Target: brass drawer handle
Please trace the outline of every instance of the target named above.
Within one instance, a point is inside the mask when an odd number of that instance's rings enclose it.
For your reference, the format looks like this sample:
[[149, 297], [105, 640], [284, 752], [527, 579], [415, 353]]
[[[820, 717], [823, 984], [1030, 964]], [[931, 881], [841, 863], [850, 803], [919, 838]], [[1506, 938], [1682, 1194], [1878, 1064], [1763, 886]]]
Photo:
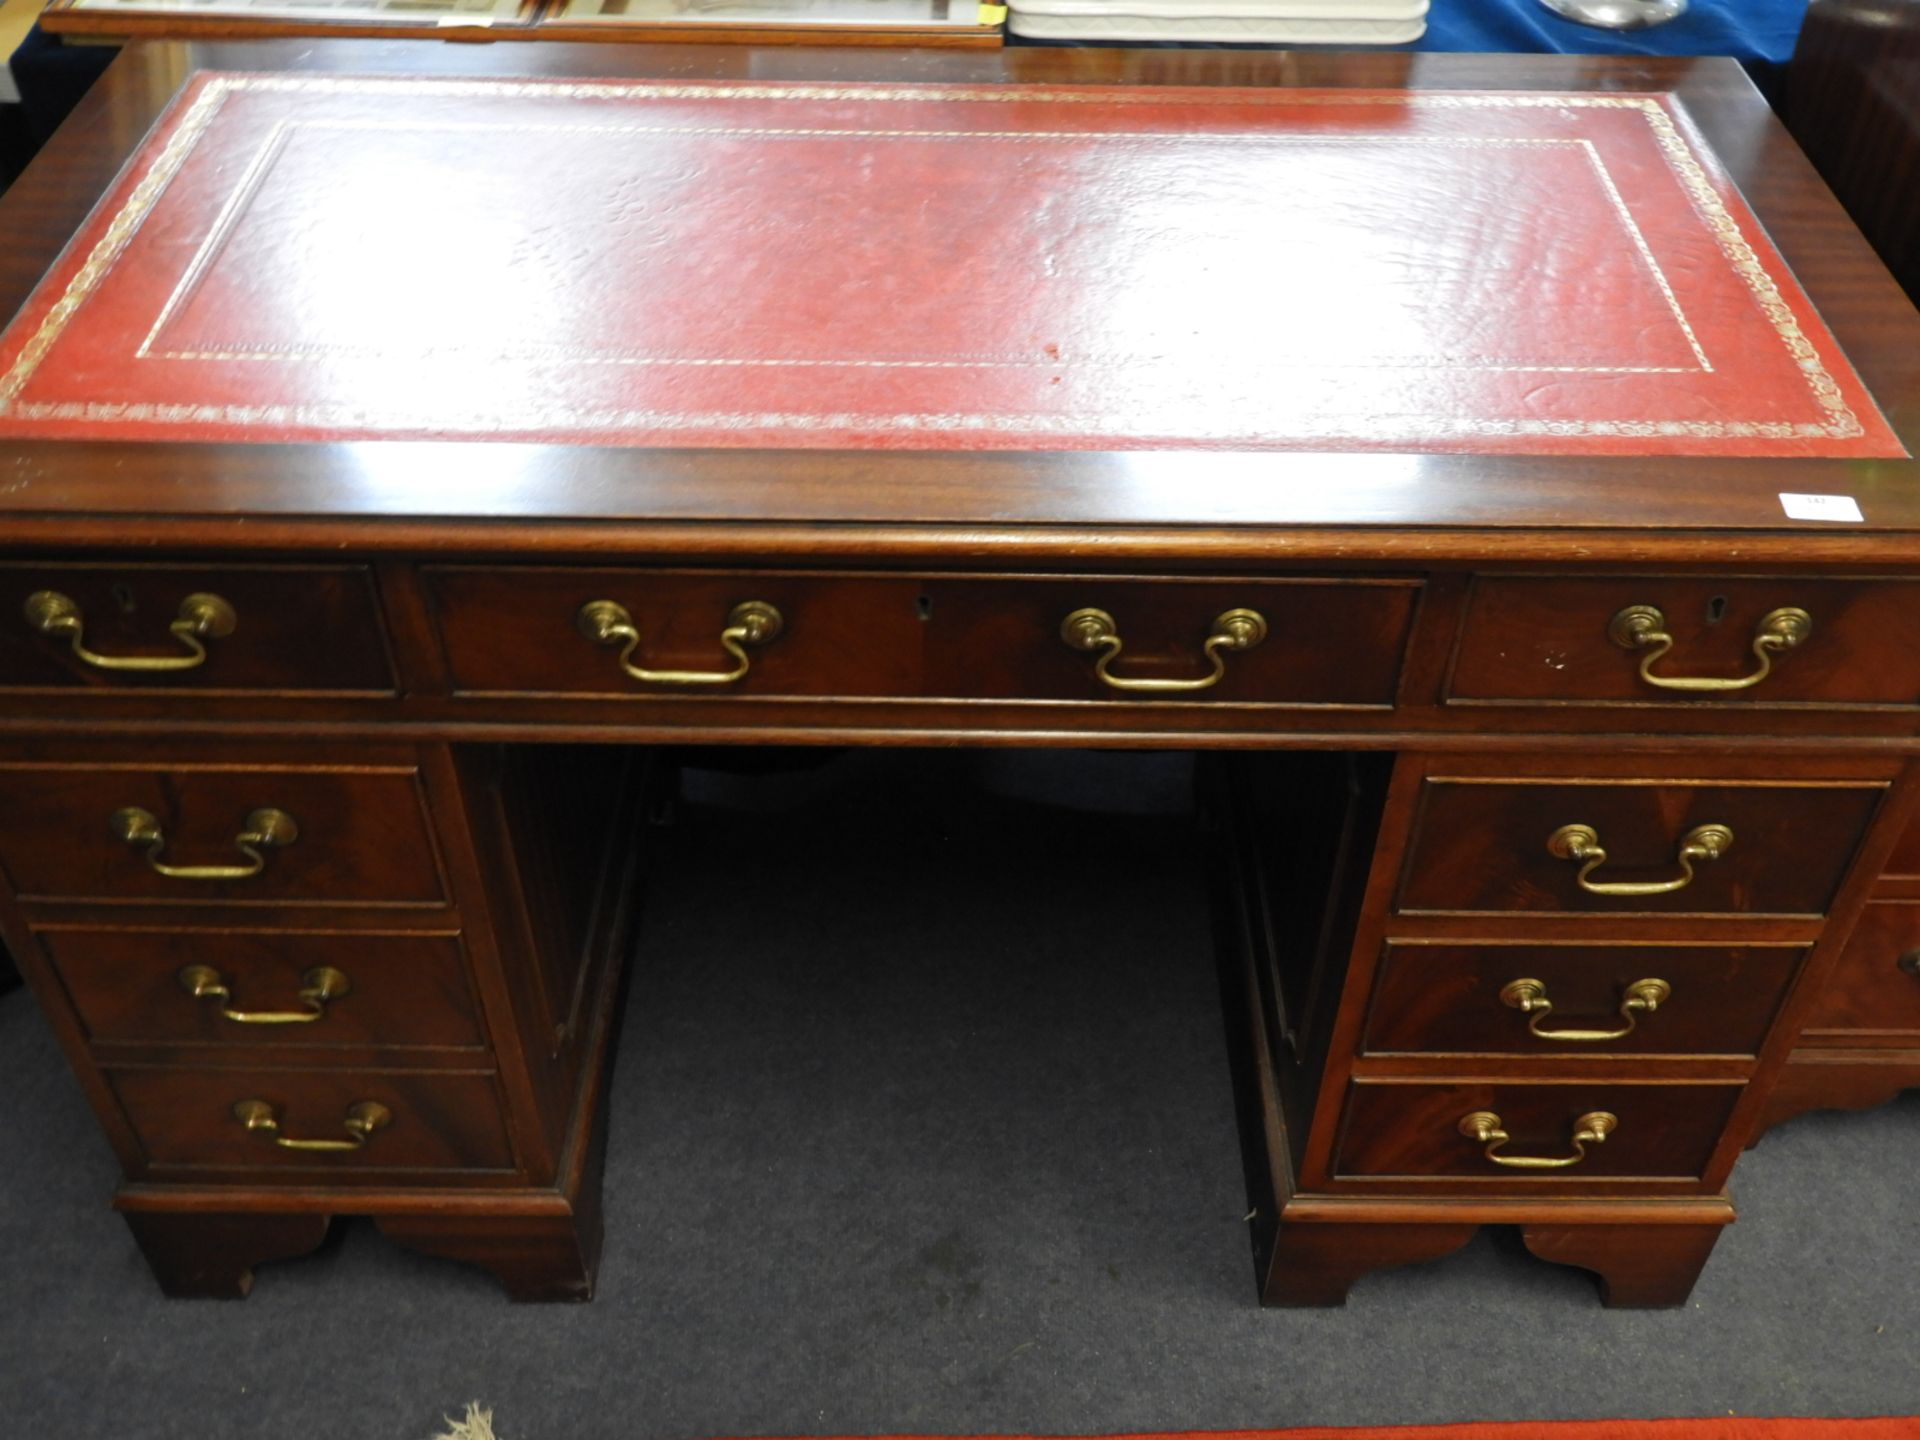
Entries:
[[1775, 655], [1795, 648], [1809, 638], [1813, 622], [1808, 611], [1793, 607], [1776, 608], [1762, 618], [1755, 631], [1751, 649], [1759, 661], [1758, 668], [1744, 676], [1729, 679], [1653, 675], [1651, 668], [1669, 652], [1675, 643], [1662, 610], [1650, 605], [1633, 605], [1620, 610], [1609, 623], [1608, 636], [1615, 644], [1627, 650], [1646, 649], [1639, 667], [1639, 678], [1657, 688], [1687, 692], [1729, 692], [1745, 690], [1761, 683], [1770, 673]]
[[274, 808], [255, 809], [246, 818], [243, 830], [233, 838], [235, 846], [249, 859], [245, 865], [172, 865], [159, 857], [167, 841], [155, 815], [138, 807], [128, 807], [115, 812], [110, 822], [117, 837], [131, 846], [144, 849], [146, 861], [154, 872], [170, 878], [207, 881], [237, 880], [257, 875], [266, 867], [266, 857], [261, 850], [291, 845], [298, 839], [298, 825], [288, 813]]
[[1586, 1159], [1586, 1145], [1603, 1143], [1619, 1124], [1616, 1116], [1608, 1112], [1589, 1112], [1577, 1117], [1571, 1142], [1575, 1151], [1572, 1155], [1559, 1157], [1513, 1156], [1498, 1153], [1501, 1147], [1510, 1142], [1511, 1136], [1502, 1126], [1501, 1118], [1492, 1111], [1477, 1111], [1462, 1117], [1457, 1127], [1460, 1133], [1483, 1146], [1485, 1157], [1493, 1163], [1508, 1168], [1535, 1170], [1570, 1168]]
[[1260, 612], [1244, 608], [1229, 610], [1216, 617], [1201, 649], [1212, 667], [1208, 675], [1191, 679], [1126, 677], [1113, 675], [1110, 668], [1124, 647], [1112, 614], [1087, 606], [1067, 615], [1060, 628], [1061, 640], [1071, 648], [1088, 652], [1101, 651], [1094, 670], [1101, 681], [1114, 690], [1141, 693], [1174, 693], [1206, 690], [1217, 684], [1227, 672], [1223, 652], [1251, 650], [1266, 638], [1269, 626]]
[[195, 964], [182, 968], [177, 977], [181, 986], [196, 999], [212, 999], [221, 1002], [221, 1014], [231, 1022], [252, 1025], [275, 1025], [313, 1022], [325, 1017], [327, 1004], [350, 993], [351, 983], [344, 973], [328, 965], [309, 969], [303, 977], [303, 988], [296, 993], [304, 1009], [296, 1011], [247, 1011], [233, 1007], [230, 989], [221, 973], [209, 965]]
[[38, 591], [28, 597], [23, 610], [30, 625], [44, 635], [69, 637], [71, 652], [84, 663], [99, 670], [127, 672], [167, 672], [194, 669], [209, 659], [204, 640], [230, 636], [237, 627], [237, 615], [231, 604], [216, 594], [194, 593], [184, 598], [168, 631], [188, 652], [178, 656], [108, 656], [89, 650], [84, 645], [84, 616], [78, 604], [60, 591]]
[[1727, 825], [1711, 824], [1698, 826], [1683, 835], [1676, 859], [1682, 874], [1670, 880], [1655, 882], [1600, 882], [1588, 878], [1609, 859], [1593, 828], [1583, 824], [1568, 824], [1557, 829], [1547, 840], [1547, 849], [1554, 857], [1582, 862], [1576, 883], [1588, 893], [1606, 896], [1652, 896], [1676, 892], [1688, 886], [1695, 877], [1695, 863], [1719, 859], [1733, 843], [1733, 833]]
[[1920, 979], [1920, 948], [1903, 952], [1896, 960], [1896, 967], [1904, 973], [1913, 978]]
[[633, 663], [631, 657], [642, 641], [628, 609], [612, 600], [593, 600], [584, 605], [577, 614], [576, 626], [585, 637], [602, 646], [623, 645], [617, 660], [623, 673], [644, 683], [675, 685], [718, 685], [736, 682], [748, 673], [752, 660], [744, 647], [765, 645], [778, 637], [784, 627], [783, 615], [775, 606], [759, 600], [740, 603], [730, 611], [720, 637], [721, 646], [737, 663], [728, 671], [649, 670]]
[[1671, 997], [1671, 985], [1657, 978], [1637, 980], [1628, 986], [1618, 1012], [1625, 1024], [1611, 1029], [1567, 1029], [1545, 1030], [1540, 1027], [1552, 1012], [1553, 1006], [1543, 982], [1529, 977], [1510, 981], [1499, 993], [1500, 1002], [1529, 1015], [1529, 1032], [1543, 1040], [1574, 1043], [1598, 1043], [1621, 1039], [1632, 1033], [1641, 1014], [1652, 1014]]
[[318, 1152], [352, 1151], [364, 1147], [374, 1133], [390, 1124], [393, 1118], [390, 1110], [377, 1102], [367, 1101], [356, 1102], [347, 1109], [343, 1122], [348, 1139], [298, 1139], [279, 1134], [279, 1121], [274, 1109], [268, 1102], [251, 1099], [238, 1102], [233, 1108], [233, 1115], [249, 1132], [269, 1136], [276, 1146], [287, 1150]]

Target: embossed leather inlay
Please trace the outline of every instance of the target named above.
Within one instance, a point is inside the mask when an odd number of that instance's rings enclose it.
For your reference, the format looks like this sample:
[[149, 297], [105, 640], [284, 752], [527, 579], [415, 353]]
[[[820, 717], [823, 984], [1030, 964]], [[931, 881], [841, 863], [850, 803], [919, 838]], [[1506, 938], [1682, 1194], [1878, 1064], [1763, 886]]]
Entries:
[[1889, 456], [1905, 453], [1739, 197], [1666, 101], [1637, 95], [438, 80], [210, 74], [193, 83], [0, 344], [0, 434], [245, 440], [478, 437], [630, 444], [1009, 448], [1229, 447]]

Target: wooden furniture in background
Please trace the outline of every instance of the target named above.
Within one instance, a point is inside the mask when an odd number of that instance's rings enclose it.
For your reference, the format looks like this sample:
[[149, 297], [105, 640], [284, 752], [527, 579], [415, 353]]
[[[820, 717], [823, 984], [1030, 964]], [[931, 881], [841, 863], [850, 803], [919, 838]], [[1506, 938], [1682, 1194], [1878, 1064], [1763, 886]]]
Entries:
[[1771, 1094], [1760, 1130], [1809, 1112], [1830, 1109], [1864, 1109], [1884, 1103], [1905, 1089], [1920, 1087], [1920, 826], [1907, 831], [1894, 851], [1836, 967], [1809, 1014], [1801, 1040]]
[[995, 47], [1001, 44], [1005, 9], [979, 0], [335, 0], [325, 5], [288, 0], [51, 0], [39, 23], [48, 33], [115, 45], [135, 39], [415, 38], [465, 42], [547, 40], [589, 42], [877, 45]]
[[[1264, 1299], [1336, 1304], [1365, 1270], [1446, 1252], [1486, 1223], [1518, 1223], [1538, 1255], [1595, 1271], [1613, 1304], [1678, 1304], [1733, 1211], [1724, 1185], [1905, 830], [1920, 790], [1920, 651], [1911, 642], [1920, 468], [1899, 453], [1920, 427], [1920, 321], [1731, 62], [1035, 50], [993, 53], [659, 48], [161, 45], [132, 47], [0, 208], [0, 310], [16, 311], [103, 192], [98, 221], [7, 341], [0, 643], [0, 931], [17, 954], [127, 1171], [116, 1203], [172, 1292], [241, 1294], [255, 1264], [311, 1249], [334, 1214], [368, 1214], [405, 1242], [491, 1267], [517, 1296], [582, 1296], [590, 1287], [613, 963], [627, 933], [648, 744], [961, 744], [1170, 746], [1218, 752], [1220, 936], [1245, 996], [1240, 1064]], [[349, 175], [417, 227], [489, 203], [535, 230], [471, 228], [481, 277], [391, 353], [366, 343], [445, 281], [379, 270], [328, 227], [390, 217], [339, 198]], [[1305, 238], [1352, 270], [1265, 325], [1282, 276], [1207, 247]], [[503, 139], [483, 178], [462, 179], [421, 136], [483, 123]], [[654, 141], [543, 166], [542, 125], [568, 136], [650, 126]], [[746, 225], [734, 147], [826, 189], [761, 187]], [[1548, 314], [1535, 342], [1589, 347], [1542, 380], [1511, 330]], [[1855, 498], [1860, 522], [1791, 519], [1782, 491]], [[592, 363], [560, 376], [534, 338], [559, 315]], [[1251, 170], [1286, 163], [1289, 228], [1274, 227]], [[646, 243], [680, 263], [623, 288], [623, 246]], [[116, 182], [150, 124], [179, 96], [168, 145]], [[1547, 313], [1521, 287], [1576, 274], [1578, 303]], [[296, 146], [302, 124], [359, 136], [373, 108], [378, 143]], [[1564, 201], [1501, 220], [1517, 186], [1552, 182]], [[689, 198], [606, 183], [614, 159]], [[874, 124], [867, 105], [911, 106], [912, 123]], [[1167, 210], [1168, 178], [1213, 187]], [[1678, 253], [1676, 296], [1648, 279]]]
[[1920, 295], [1920, 0], [1812, 0], [1784, 85], [1782, 113], [1791, 131], [1909, 295]]

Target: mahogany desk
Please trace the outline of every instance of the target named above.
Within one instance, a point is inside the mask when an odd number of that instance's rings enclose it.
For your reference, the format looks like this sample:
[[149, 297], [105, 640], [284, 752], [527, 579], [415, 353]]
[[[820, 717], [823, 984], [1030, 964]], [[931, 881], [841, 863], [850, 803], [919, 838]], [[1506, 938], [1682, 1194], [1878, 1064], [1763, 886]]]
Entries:
[[[1244, 1100], [1261, 1188], [1255, 1245], [1267, 1301], [1336, 1304], [1365, 1270], [1447, 1252], [1485, 1223], [1519, 1223], [1536, 1254], [1597, 1271], [1612, 1303], [1678, 1304], [1732, 1212], [1725, 1184], [1919, 794], [1920, 322], [1732, 62], [1035, 50], [1001, 53], [136, 45], [0, 207], [0, 309], [25, 317], [0, 345], [0, 921], [126, 1169], [117, 1204], [170, 1292], [245, 1294], [254, 1264], [311, 1250], [335, 1213], [368, 1214], [401, 1241], [489, 1267], [521, 1298], [585, 1296], [598, 1246], [596, 1128], [649, 743], [1115, 745], [1207, 750], [1221, 826], [1221, 937], [1247, 981]], [[1782, 493], [1852, 497], [1861, 521], [1793, 519]], [[28, 296], [98, 196], [112, 192], [44, 294]], [[367, 77], [543, 76], [513, 87]], [[120, 169], [179, 91], [156, 147]], [[741, 903], [768, 856], [739, 857]]]

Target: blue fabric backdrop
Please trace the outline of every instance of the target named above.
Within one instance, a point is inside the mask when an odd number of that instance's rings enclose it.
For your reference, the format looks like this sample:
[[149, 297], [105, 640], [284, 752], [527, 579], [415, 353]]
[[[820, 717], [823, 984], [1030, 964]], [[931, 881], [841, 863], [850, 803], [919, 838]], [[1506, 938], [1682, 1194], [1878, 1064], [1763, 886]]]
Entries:
[[1420, 51], [1685, 55], [1726, 55], [1750, 62], [1785, 63], [1791, 54], [1806, 11], [1807, 0], [1693, 0], [1687, 13], [1676, 20], [1648, 29], [1626, 32], [1601, 30], [1561, 19], [1534, 0], [1431, 0], [1427, 33], [1419, 42], [1400, 48]]
[[[1808, 0], [1691, 0], [1691, 9], [1678, 19], [1649, 29], [1626, 32], [1604, 30], [1561, 19], [1535, 0], [1431, 0], [1426, 35], [1412, 44], [1376, 48], [1406, 51], [1543, 54], [1572, 53], [1694, 56], [1723, 55], [1745, 61], [1764, 85], [1772, 71], [1790, 59], [1806, 10]], [[1072, 46], [1083, 42], [1029, 39], [1008, 35], [1009, 45]], [[1189, 48], [1319, 48], [1195, 44]], [[1160, 49], [1172, 42], [1098, 42]]]

